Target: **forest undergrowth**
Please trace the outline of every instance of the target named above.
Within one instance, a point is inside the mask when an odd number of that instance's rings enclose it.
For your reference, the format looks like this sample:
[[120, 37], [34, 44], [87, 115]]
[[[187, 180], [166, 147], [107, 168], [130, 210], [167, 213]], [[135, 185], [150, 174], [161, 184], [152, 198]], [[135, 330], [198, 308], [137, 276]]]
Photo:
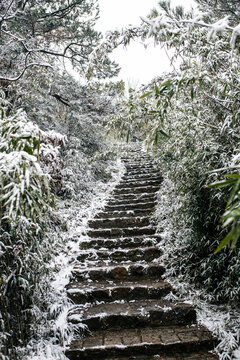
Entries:
[[[101, 204], [111, 189], [113, 183], [117, 181], [119, 168], [116, 164], [117, 154], [117, 145], [105, 139], [105, 132], [102, 125], [104, 116], [115, 111], [116, 104], [113, 95], [109, 94], [107, 85], [103, 86], [96, 83], [94, 87], [88, 87], [81, 85], [66, 73], [56, 75], [54, 81], [55, 91], [61, 91], [61, 96], [65, 98], [71, 94], [71, 102], [69, 106], [59, 102], [56, 98], [46, 95], [46, 88], [49, 88], [48, 77], [41, 76], [32, 82], [30, 74], [22, 81], [8, 87], [8, 98], [2, 91], [0, 131], [1, 209], [0, 275], [1, 303], [0, 331], [1, 343], [1, 355], [3, 359], [35, 358], [44, 359], [64, 359], [63, 347], [69, 339], [72, 329], [66, 323], [67, 309], [71, 306], [63, 287], [70, 275], [70, 261], [74, 261], [75, 252], [88, 218], [99, 206], [97, 199], [101, 196]], [[9, 99], [11, 92], [14, 97], [16, 90], [20, 97], [15, 103], [13, 111]], [[75, 230], [77, 239], [71, 240]], [[92, 198], [95, 202], [91, 207]]]
[[128, 98], [122, 102], [122, 111], [110, 118], [108, 124], [109, 132], [116, 132], [126, 139], [133, 134], [142, 139], [147, 147], [151, 149], [164, 179], [159, 195], [159, 205], [156, 215], [159, 231], [164, 237], [164, 256], [168, 279], [173, 282], [183, 296], [194, 302], [201, 309], [198, 317], [222, 339], [218, 349], [222, 359], [239, 359], [239, 309], [240, 287], [239, 277], [240, 265], [240, 228], [239, 119], [239, 10], [235, 2], [230, 0], [214, 2], [207, 0], [198, 0], [199, 8], [185, 13], [183, 7], [172, 7], [169, 1], [160, 1], [159, 6], [143, 19], [139, 27], [130, 26], [123, 30], [110, 33], [105, 43], [123, 43], [127, 46], [134, 39], [140, 39], [147, 44], [152, 38], [156, 46], [172, 50], [174, 54], [171, 59], [173, 66], [172, 71], [162, 74], [138, 89], [131, 89]]
[[[76, 329], [65, 321], [70, 304], [64, 288], [68, 281], [79, 244], [83, 240], [87, 222], [102, 205], [122, 174], [123, 167], [116, 159], [118, 150], [114, 140], [106, 140], [105, 133], [120, 134], [126, 141], [134, 134], [144, 140], [145, 146], [151, 149], [164, 179], [159, 195], [159, 203], [156, 214], [158, 230], [162, 235], [167, 278], [178, 290], [179, 296], [197, 305], [199, 320], [211, 329], [222, 340], [218, 348], [222, 360], [240, 359], [239, 337], [240, 261], [240, 177], [239, 132], [240, 78], [239, 35], [240, 12], [234, 0], [196, 0], [199, 5], [197, 11], [184, 12], [182, 7], [172, 8], [169, 1], [160, 1], [159, 7], [146, 16], [138, 27], [130, 26], [122, 31], [109, 32], [105, 40], [93, 27], [99, 13], [96, 0], [77, 0], [70, 3], [65, 0], [53, 2], [46, 0], [40, 2], [3, 0], [0, 5], [1, 24], [0, 45], [0, 196], [0, 352], [3, 360], [15, 360], [21, 357], [29, 360], [64, 359], [64, 348]], [[156, 46], [175, 50], [172, 60], [173, 71], [161, 75], [137, 90], [130, 89], [128, 98], [124, 97], [124, 82], [102, 83], [98, 81], [118, 74], [118, 66], [108, 58], [109, 53], [120, 44], [128, 45], [132, 39], [139, 39], [147, 45], [152, 39]], [[86, 76], [83, 85], [66, 71], [66, 65], [77, 73]]]

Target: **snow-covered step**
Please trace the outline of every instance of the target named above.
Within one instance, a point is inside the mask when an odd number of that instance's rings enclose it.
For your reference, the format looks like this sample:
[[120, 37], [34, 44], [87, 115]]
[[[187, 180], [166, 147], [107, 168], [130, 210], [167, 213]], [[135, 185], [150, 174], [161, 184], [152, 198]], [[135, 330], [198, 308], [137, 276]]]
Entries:
[[131, 216], [133, 217], [123, 217], [109, 218], [95, 219], [88, 222], [89, 228], [94, 229], [119, 228], [140, 227], [149, 226], [152, 222], [151, 217], [149, 216], [141, 217], [137, 217]]
[[160, 235], [149, 235], [147, 236], [128, 237], [116, 238], [111, 239], [103, 238], [89, 239], [89, 241], [85, 241], [80, 244], [80, 249], [85, 249], [85, 250], [93, 248], [98, 249], [104, 248], [105, 249], [131, 248], [147, 246], [155, 246], [162, 240]]
[[148, 181], [162, 181], [162, 177], [158, 172], [157, 174], [150, 176], [152, 175], [147, 175], [147, 174], [134, 177], [136, 178], [127, 177], [126, 175], [126, 178], [123, 177], [120, 183], [121, 184], [126, 184], [126, 185], [130, 183], [137, 183], [142, 182], [147, 184]]
[[142, 199], [139, 201], [133, 201], [125, 203], [123, 202], [109, 201], [105, 208], [106, 211], [127, 211], [139, 209], [142, 210], [148, 208], [153, 208], [156, 206], [157, 202], [156, 198], [152, 198], [154, 199]]
[[142, 165], [149, 166], [156, 164], [154, 163], [156, 162], [149, 158], [144, 158], [132, 159], [134, 158], [127, 160], [129, 161], [124, 161], [124, 163], [126, 167], [131, 166], [136, 166], [141, 167]]
[[100, 213], [97, 214], [95, 218], [97, 219], [104, 218], [108, 218], [108, 219], [112, 218], [133, 217], [133, 216], [140, 217], [138, 216], [142, 217], [152, 214], [154, 211], [154, 207], [149, 207], [151, 208], [138, 209], [126, 211], [104, 211]]
[[170, 285], [161, 279], [164, 272], [164, 267], [161, 263], [160, 236], [156, 234], [156, 229], [151, 220], [157, 200], [157, 193], [163, 180], [157, 167], [151, 160], [148, 154], [141, 153], [139, 146], [136, 152], [128, 149], [124, 159], [126, 170], [122, 180], [113, 193], [113, 197], [109, 201], [102, 212], [89, 222], [89, 229], [85, 241], [80, 244], [81, 250], [72, 273], [72, 280], [67, 287], [68, 295], [75, 304], [69, 314], [68, 319], [82, 329], [82, 325], [88, 326], [92, 336], [85, 332], [85, 338], [73, 341], [70, 348], [66, 353], [70, 360], [82, 359], [111, 360], [185, 360], [213, 360], [215, 356], [207, 351], [214, 349], [215, 341], [208, 331], [195, 325], [196, 319], [195, 309], [190, 305], [185, 303], [168, 301], [163, 297], [172, 290]]
[[150, 168], [151, 167], [157, 167], [156, 164], [149, 160], [145, 159], [144, 160], [130, 161], [124, 162], [124, 165], [128, 172], [129, 169], [140, 169], [144, 167]]
[[154, 178], [162, 176], [161, 175], [158, 170], [154, 170], [154, 171], [143, 173], [130, 174], [126, 172], [123, 176], [122, 179], [122, 181], [133, 181], [141, 179], [149, 179]]
[[139, 196], [134, 195], [134, 196], [129, 195], [123, 196], [125, 195], [115, 196], [110, 200], [108, 202], [106, 208], [108, 206], [125, 205], [123, 204], [129, 205], [129, 204], [133, 205], [141, 203], [147, 203], [145, 202], [152, 203], [156, 203], [157, 199], [157, 197], [155, 193], [151, 194], [142, 194]]
[[148, 155], [141, 154], [141, 156], [127, 157], [125, 156], [120, 159], [124, 162], [139, 162], [148, 161], [152, 161], [151, 157]]
[[162, 182], [162, 178], [161, 177], [158, 177], [144, 181], [141, 180], [143, 179], [139, 179], [134, 181], [124, 181], [120, 182], [120, 184], [116, 186], [116, 189], [134, 188], [138, 187], [155, 186], [160, 186], [161, 182]]
[[82, 262], [86, 260], [93, 260], [97, 259], [101, 261], [102, 260], [107, 260], [123, 262], [124, 261], [151, 261], [158, 258], [162, 255], [162, 251], [155, 246], [153, 247], [148, 247], [136, 248], [107, 250], [105, 249], [101, 250], [89, 249], [85, 252], [83, 252], [77, 257], [78, 261]]
[[154, 299], [159, 299], [167, 295], [172, 289], [170, 284], [159, 280], [155, 281], [151, 280], [141, 280], [137, 282], [135, 281], [116, 281], [118, 280], [106, 282], [106, 280], [103, 282], [92, 282], [94, 283], [84, 282], [78, 283], [78, 282], [69, 284], [67, 287], [68, 296], [70, 297], [75, 304], [94, 303], [97, 301], [112, 302], [119, 300], [131, 301], [135, 300]]
[[72, 273], [72, 277], [74, 281], [80, 281], [88, 279], [95, 280], [130, 280], [128, 281], [137, 280], [141, 280], [156, 279], [160, 280], [165, 270], [163, 264], [151, 262], [147, 263], [140, 263], [136, 262], [132, 263], [130, 262], [124, 263], [120, 263], [108, 262], [98, 265], [93, 266], [91, 267], [87, 265], [85, 269], [81, 264], [75, 266]]
[[112, 198], [111, 198], [107, 204], [107, 205], [118, 204], [128, 204], [130, 203], [134, 205], [135, 204], [141, 203], [144, 202], [156, 202], [157, 200], [157, 195], [154, 191], [154, 193], [133, 194], [123, 194], [117, 195], [113, 194]]
[[217, 360], [217, 356], [209, 352], [216, 344], [216, 339], [205, 328], [194, 325], [190, 327], [183, 326], [171, 327], [162, 327], [134, 329], [104, 330], [96, 332], [92, 335], [86, 336], [83, 340], [79, 339], [74, 339], [66, 353], [67, 357], [71, 360], [78, 360], [83, 359], [90, 360], [97, 359], [101, 360], [105, 359], [112, 360], [194, 360]]
[[135, 162], [137, 163], [130, 162], [126, 163], [125, 161], [125, 166], [127, 170], [128, 172], [128, 170], [132, 170], [146, 168], [152, 168], [157, 166], [152, 162], [148, 161], [150, 162]]
[[149, 192], [145, 192], [137, 193], [139, 192], [134, 193], [130, 192], [131, 193], [122, 193], [114, 192], [111, 200], [117, 201], [116, 200], [122, 201], [127, 200], [129, 203], [129, 200], [133, 200], [131, 202], [133, 203], [140, 200], [142, 201], [145, 200], [156, 200], [157, 196], [156, 192], [159, 191], [155, 189], [151, 191], [149, 188]]
[[118, 237], [134, 236], [143, 235], [151, 235], [155, 234], [156, 230], [156, 228], [155, 227], [150, 225], [151, 226], [138, 227], [120, 228], [116, 228], [96, 229], [88, 230], [87, 235], [92, 238], [101, 237], [113, 238]]
[[108, 357], [107, 360], [215, 360], [220, 358], [215, 354], [211, 352], [202, 352], [202, 351], [189, 354], [188, 353], [184, 353], [181, 351], [180, 353], [176, 353], [173, 355], [154, 355], [146, 356], [148, 355], [140, 356], [131, 356], [126, 358], [126, 356], [122, 356], [120, 355], [116, 357]]
[[122, 160], [132, 161], [133, 159], [135, 160], [140, 159], [144, 159], [148, 158], [152, 159], [150, 155], [150, 153], [142, 152], [143, 151], [139, 152], [134, 152], [128, 151], [130, 152], [124, 153], [122, 154], [121, 159]]
[[148, 185], [140, 187], [123, 187], [115, 189], [114, 193], [115, 195], [126, 194], [140, 194], [149, 193], [153, 193], [157, 192], [160, 188], [160, 184], [155, 184], [157, 185]]
[[122, 302], [105, 303], [98, 305], [92, 305], [86, 309], [81, 306], [73, 308], [68, 315], [68, 321], [76, 324], [80, 322], [88, 326], [89, 331], [94, 331], [106, 329], [134, 328], [166, 326], [188, 325], [196, 323], [196, 311], [191, 305], [179, 302], [173, 303], [167, 300], [153, 300], [149, 299], [124, 303]]
[[132, 176], [139, 175], [150, 174], [154, 174], [158, 173], [159, 175], [159, 172], [157, 168], [151, 167], [140, 167], [142, 168], [131, 169], [127, 169], [127, 171], [125, 175]]

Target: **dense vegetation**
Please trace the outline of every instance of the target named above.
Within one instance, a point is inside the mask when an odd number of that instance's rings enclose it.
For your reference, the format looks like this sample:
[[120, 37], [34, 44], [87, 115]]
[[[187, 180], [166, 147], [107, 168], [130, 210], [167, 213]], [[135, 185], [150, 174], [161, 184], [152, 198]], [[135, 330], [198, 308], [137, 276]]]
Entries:
[[[13, 1], [5, 0], [0, 3], [0, 108], [1, 112], [0, 129], [0, 306], [0, 351], [2, 359], [19, 359], [25, 346], [36, 338], [36, 346], [40, 346], [41, 338], [53, 336], [53, 344], [61, 344], [63, 340], [63, 329], [55, 323], [66, 303], [64, 297], [60, 295], [58, 300], [50, 283], [59, 266], [53, 260], [65, 249], [67, 240], [60, 234], [67, 229], [69, 219], [89, 203], [90, 195], [95, 193], [99, 182], [105, 182], [112, 177], [108, 167], [114, 155], [105, 140], [102, 125], [104, 115], [114, 112], [113, 99], [115, 95], [114, 84], [100, 85], [96, 79], [110, 77], [118, 72], [118, 67], [106, 56], [105, 61], [91, 72], [93, 79], [92, 85], [81, 83], [73, 78], [69, 73], [79, 74], [88, 72], [88, 59], [93, 50], [101, 42], [101, 34], [94, 30], [94, 25], [98, 15], [97, 2], [92, 0], [66, 1]], [[31, 350], [29, 346], [23, 353], [26, 357]], [[50, 359], [51, 355], [48, 351], [44, 356]]]
[[[234, 307], [239, 303], [240, 237], [239, 115], [240, 89], [239, 29], [240, 15], [237, 2], [232, 0], [224, 1], [197, 0], [199, 7], [198, 12], [185, 13], [181, 7], [173, 9], [168, 1], [161, 1], [158, 9], [154, 9], [139, 27], [129, 27], [122, 33], [116, 31], [108, 34], [105, 41], [101, 43], [102, 35], [93, 29], [98, 13], [97, 0], [60, 1], [16, 0], [3, 0], [0, 5], [0, 108], [1, 112], [0, 131], [0, 349], [3, 359], [13, 359], [34, 354], [34, 344], [39, 347], [43, 338], [51, 337], [53, 345], [61, 345], [68, 333], [59, 320], [68, 307], [64, 296], [56, 298], [50, 283], [58, 269], [58, 263], [52, 260], [63, 252], [69, 239], [62, 235], [67, 228], [68, 220], [79, 215], [79, 209], [89, 204], [90, 195], [95, 194], [99, 184], [107, 181], [112, 177], [108, 167], [114, 156], [113, 148], [106, 143], [102, 129], [107, 127], [108, 133], [118, 131], [127, 141], [133, 134], [142, 138], [151, 149], [165, 178], [159, 195], [159, 206], [157, 210], [157, 221], [164, 240], [165, 256], [169, 276], [177, 276], [186, 282], [194, 283], [212, 303], [230, 303]], [[124, 99], [124, 86], [122, 82], [103, 85], [97, 81], [117, 74], [118, 66], [109, 60], [108, 55], [114, 47], [140, 37], [142, 41], [153, 39], [158, 46], [174, 49], [173, 64], [175, 59], [182, 65], [175, 65], [174, 71], [160, 76], [137, 91], [131, 90], [128, 99]], [[79, 73], [95, 79], [91, 84], [78, 81]], [[52, 350], [44, 352], [48, 359], [61, 359], [60, 352], [52, 358]], [[121, 109], [119, 103], [116, 94], [122, 97]]]
[[[168, 249], [168, 261], [170, 274], [180, 274], [184, 279], [194, 283], [207, 291], [212, 301], [238, 303], [240, 294], [238, 276], [240, 268], [239, 256], [240, 214], [239, 196], [240, 192], [239, 155], [239, 25], [239, 13], [237, 3], [230, 1], [215, 2], [198, 0], [200, 11], [185, 13], [182, 7], [172, 9], [168, 1], [161, 1], [158, 8], [152, 11], [139, 28], [128, 28], [125, 32], [112, 34], [116, 42], [128, 42], [133, 37], [139, 37], [143, 40], [154, 38], [155, 43], [175, 50], [173, 61], [177, 58], [181, 65], [176, 67], [173, 72], [162, 75], [140, 90], [131, 93], [128, 101], [124, 103], [122, 112], [113, 119], [110, 128], [119, 130], [122, 135], [127, 136], [129, 132], [138, 133], [154, 151], [165, 180], [160, 199], [158, 219], [160, 230], [165, 233], [166, 245]], [[161, 202], [166, 202], [162, 208]]]

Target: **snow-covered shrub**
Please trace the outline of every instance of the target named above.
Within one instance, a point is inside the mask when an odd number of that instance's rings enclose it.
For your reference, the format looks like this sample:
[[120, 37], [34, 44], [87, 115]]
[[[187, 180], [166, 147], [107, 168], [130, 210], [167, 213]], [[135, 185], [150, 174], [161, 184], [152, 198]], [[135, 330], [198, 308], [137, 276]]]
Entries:
[[26, 115], [21, 109], [14, 116], [10, 116], [1, 120], [0, 127], [0, 162], [1, 184], [1, 223], [7, 222], [10, 227], [14, 227], [19, 219], [23, 217], [30, 219], [35, 223], [38, 229], [41, 223], [42, 215], [46, 212], [48, 208], [47, 204], [49, 200], [49, 179], [43, 172], [39, 164], [38, 159], [40, 147], [40, 129], [28, 120]]
[[42, 170], [51, 177], [51, 189], [56, 195], [60, 192], [63, 185], [63, 173], [64, 163], [62, 157], [60, 153], [62, 148], [66, 145], [67, 140], [66, 136], [63, 135], [52, 130], [50, 131], [41, 131], [41, 143], [39, 151], [39, 159]]
[[[49, 213], [54, 200], [50, 190], [51, 174], [55, 175], [57, 171], [52, 171], [53, 164], [48, 168], [49, 156], [55, 160], [54, 166], [58, 167], [58, 149], [54, 146], [63, 144], [64, 138], [58, 134], [42, 132], [37, 125], [30, 121], [23, 110], [18, 110], [13, 116], [5, 116], [3, 111], [0, 123], [0, 250], [0, 282], [1, 326], [0, 330], [1, 348], [1, 354], [15, 358], [15, 346], [26, 344], [31, 333], [30, 324], [35, 320], [34, 308], [43, 306], [45, 300], [40, 297], [36, 298], [34, 294], [40, 285], [40, 281], [50, 273], [47, 266], [53, 255], [60, 245], [59, 238], [53, 247], [53, 236], [51, 241], [44, 233], [50, 225]], [[41, 283], [41, 292], [47, 291], [47, 281]]]
[[[89, 55], [101, 40], [101, 34], [93, 29], [97, 15], [97, 1], [76, 1], [69, 8], [69, 0], [51, 3], [44, 1], [34, 4], [28, 1], [22, 5], [17, 1], [3, 1], [0, 6], [0, 11], [5, 31], [1, 34], [1, 56], [0, 93], [6, 100], [0, 99], [0, 105], [7, 103], [6, 116], [0, 126], [8, 128], [1, 133], [0, 144], [0, 172], [1, 190], [0, 218], [0, 305], [1, 309], [0, 322], [0, 351], [2, 357], [18, 358], [29, 350], [34, 342], [36, 348], [48, 337], [52, 337], [53, 348], [61, 343], [68, 335], [68, 327], [62, 327], [62, 317], [66, 317], [68, 301], [61, 291], [55, 291], [50, 283], [61, 267], [61, 263], [53, 260], [58, 251], [60, 257], [68, 253], [66, 244], [69, 240], [69, 234], [64, 233], [74, 218], [81, 222], [81, 209], [88, 206], [92, 197], [96, 194], [102, 183], [106, 183], [111, 177], [109, 166], [114, 155], [105, 142], [101, 127], [102, 116], [113, 110], [111, 95], [99, 94], [99, 84], [91, 87], [81, 85], [65, 72], [65, 57], [82, 75], [87, 66]], [[94, 75], [99, 78], [117, 75], [118, 66], [107, 58], [105, 62], [94, 70]], [[49, 212], [54, 198], [52, 194], [57, 195], [56, 204], [56, 212]], [[15, 345], [23, 347], [28, 343], [30, 336], [32, 341], [25, 351], [16, 350]], [[39, 21], [43, 24], [32, 34], [32, 19], [35, 25]], [[50, 359], [52, 352], [46, 347], [43, 357]], [[56, 350], [54, 358], [59, 359], [65, 356]], [[61, 17], [61, 21], [55, 21], [60, 13], [65, 15]], [[67, 135], [68, 141], [63, 148]]]
[[[4, 332], [9, 335], [4, 341], [5, 348], [1, 352], [7, 354], [7, 347], [12, 350], [14, 359], [14, 346], [19, 345], [17, 352], [19, 358], [49, 358], [60, 359], [64, 358], [62, 345], [70, 340], [71, 326], [66, 322], [67, 311], [70, 305], [64, 286], [70, 277], [71, 263], [76, 255], [77, 249], [77, 242], [71, 241], [73, 234], [77, 231], [76, 236], [80, 239], [86, 220], [89, 216], [89, 211], [96, 211], [96, 205], [91, 208], [91, 202], [98, 194], [100, 190], [109, 191], [108, 183], [114, 173], [115, 148], [104, 137], [104, 115], [115, 111], [114, 96], [109, 95], [108, 89], [104, 92], [99, 84], [88, 87], [80, 84], [66, 73], [61, 75], [57, 73], [50, 77], [36, 69], [32, 69], [17, 83], [9, 84], [7, 88], [7, 97], [12, 106], [8, 108], [8, 112], [17, 114], [18, 120], [25, 118], [27, 127], [32, 127], [31, 136], [35, 136], [38, 141], [34, 155], [38, 159], [36, 163], [42, 173], [46, 175], [46, 181], [50, 180], [48, 187], [49, 195], [56, 194], [54, 211], [47, 212], [43, 222], [44, 227], [31, 237], [27, 231], [26, 220], [20, 227], [20, 220], [12, 237], [7, 228], [1, 238], [6, 237], [11, 248], [20, 235], [27, 239], [27, 245], [24, 251], [20, 249], [13, 261], [25, 281], [25, 289], [20, 288], [19, 282], [11, 283], [12, 279], [19, 278], [14, 275], [10, 280], [6, 295], [8, 303], [9, 314], [12, 320], [11, 327], [14, 331], [14, 337], [10, 333]], [[12, 293], [14, 289], [24, 300], [15, 296], [18, 306], [14, 312]], [[10, 275], [15, 269], [15, 265], [3, 271]], [[56, 94], [67, 101], [69, 106], [64, 104], [55, 97]], [[26, 331], [21, 332], [16, 324], [24, 324]], [[74, 252], [68, 249], [74, 246]], [[18, 112], [19, 107], [25, 110]], [[23, 316], [19, 318], [21, 312]]]
[[206, 173], [215, 168], [224, 167], [229, 160], [228, 150], [228, 144], [221, 144], [216, 133], [211, 133], [207, 127], [200, 126], [193, 118], [178, 114], [171, 127], [171, 137], [161, 142], [155, 154], [160, 167], [166, 180], [163, 186], [167, 189], [169, 200], [163, 207], [161, 194], [159, 200], [159, 209], [158, 218], [160, 231], [169, 230], [165, 243], [172, 243], [169, 248], [167, 263], [172, 274], [180, 274], [191, 283], [194, 282], [197, 286], [206, 288], [215, 301], [238, 301], [240, 295], [239, 290], [238, 273], [240, 269], [239, 254], [239, 248], [233, 253], [226, 248], [216, 255], [214, 253], [222, 237], [226, 234], [226, 230], [222, 230], [220, 219], [225, 207], [227, 194], [224, 189], [217, 191], [206, 189], [205, 185], [217, 179], [217, 174]]
[[[185, 13], [182, 8], [172, 9], [169, 2], [161, 1], [159, 8], [152, 11], [135, 33], [143, 40], [154, 38], [155, 43], [175, 50], [182, 62], [180, 68], [171, 73], [162, 75], [136, 94], [131, 100], [130, 111], [125, 107], [120, 113], [132, 115], [116, 117], [111, 127], [118, 128], [121, 134], [122, 129], [138, 129], [142, 134], [147, 144], [155, 147], [155, 156], [166, 180], [165, 185], [171, 184], [169, 195], [172, 200], [168, 208], [162, 208], [158, 219], [160, 228], [165, 216], [168, 221], [172, 236], [167, 240], [172, 242], [172, 251], [169, 255], [169, 263], [175, 273], [182, 274], [199, 286], [206, 288], [216, 301], [238, 301], [240, 294], [238, 277], [239, 269], [239, 243], [234, 251], [230, 251], [227, 247], [215, 255], [214, 253], [222, 239], [230, 240], [235, 246], [239, 237], [239, 179], [238, 168], [231, 168], [231, 162], [239, 153], [239, 55], [231, 46], [229, 35], [226, 30], [233, 31], [233, 27], [229, 27], [226, 17], [220, 21], [212, 8], [211, 18], [207, 13]], [[207, 185], [222, 180], [222, 175], [236, 172], [226, 181], [235, 184], [226, 213], [225, 208], [229, 195], [227, 187], [206, 188]], [[226, 227], [222, 228], [221, 220], [223, 213]], [[225, 238], [228, 232], [232, 235], [232, 225], [234, 229], [234, 236]], [[236, 26], [236, 17], [232, 25]], [[209, 30], [212, 36], [207, 36]]]

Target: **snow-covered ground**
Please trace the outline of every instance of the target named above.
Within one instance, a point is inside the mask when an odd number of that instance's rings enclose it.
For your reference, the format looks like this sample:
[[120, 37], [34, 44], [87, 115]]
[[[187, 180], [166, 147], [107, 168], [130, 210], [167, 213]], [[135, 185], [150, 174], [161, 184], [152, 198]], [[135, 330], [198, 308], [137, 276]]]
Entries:
[[67, 295], [66, 286], [70, 280], [72, 270], [80, 251], [79, 247], [82, 242], [87, 240], [86, 231], [88, 221], [94, 217], [104, 206], [116, 185], [120, 180], [125, 170], [120, 158], [109, 166], [108, 170], [112, 175], [112, 180], [107, 183], [100, 182], [96, 184], [95, 190], [91, 200], [84, 206], [74, 203], [72, 207], [65, 208], [64, 201], [57, 210], [57, 214], [67, 225], [67, 231], [61, 233], [61, 241], [63, 245], [61, 250], [52, 260], [51, 264], [49, 265], [51, 277], [48, 294], [45, 294], [47, 303], [47, 311], [43, 312], [39, 309], [35, 309], [38, 314], [38, 323], [33, 325], [37, 337], [31, 341], [26, 349], [21, 349], [24, 360], [63, 360], [67, 359], [63, 352], [72, 339], [76, 328], [74, 325], [67, 322], [67, 315], [72, 306], [72, 302]]

